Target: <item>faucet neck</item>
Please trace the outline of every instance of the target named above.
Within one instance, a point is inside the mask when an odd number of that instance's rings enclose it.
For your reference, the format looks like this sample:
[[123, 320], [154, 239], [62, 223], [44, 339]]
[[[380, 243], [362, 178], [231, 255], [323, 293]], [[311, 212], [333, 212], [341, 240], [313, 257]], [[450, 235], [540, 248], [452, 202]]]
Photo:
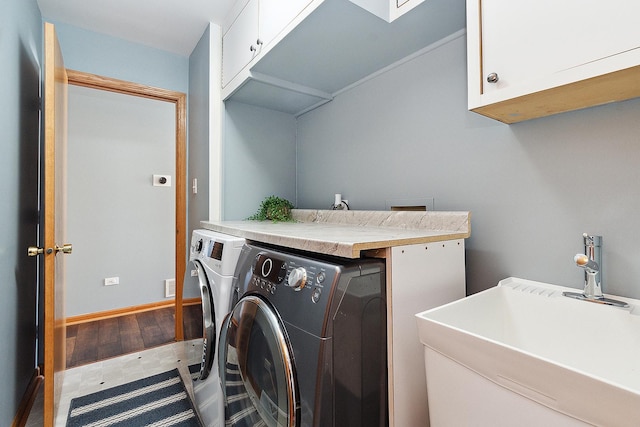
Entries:
[[603, 294], [600, 282], [597, 279], [598, 271], [590, 270], [585, 270], [586, 278], [584, 290], [584, 296], [589, 299], [594, 299], [603, 298]]
[[[600, 290], [600, 294], [602, 293], [601, 289], [603, 284], [602, 267], [602, 236], [594, 235], [590, 235], [587, 233], [583, 233], [584, 249], [584, 253], [588, 258], [589, 260], [594, 261], [597, 265], [595, 276], [592, 278], [595, 286]], [[590, 284], [589, 270], [585, 269], [585, 293]]]

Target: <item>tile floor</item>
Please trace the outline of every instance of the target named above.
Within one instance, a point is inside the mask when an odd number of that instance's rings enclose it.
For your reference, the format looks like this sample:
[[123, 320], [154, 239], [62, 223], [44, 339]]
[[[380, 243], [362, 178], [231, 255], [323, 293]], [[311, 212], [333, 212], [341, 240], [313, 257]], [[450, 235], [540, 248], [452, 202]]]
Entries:
[[[76, 397], [102, 390], [173, 369], [178, 367], [189, 392], [193, 393], [188, 365], [201, 362], [202, 340], [192, 340], [173, 343], [81, 366], [68, 369], [65, 372], [58, 412], [55, 427], [65, 427], [71, 400]], [[28, 420], [27, 427], [42, 427], [42, 401], [40, 392]]]

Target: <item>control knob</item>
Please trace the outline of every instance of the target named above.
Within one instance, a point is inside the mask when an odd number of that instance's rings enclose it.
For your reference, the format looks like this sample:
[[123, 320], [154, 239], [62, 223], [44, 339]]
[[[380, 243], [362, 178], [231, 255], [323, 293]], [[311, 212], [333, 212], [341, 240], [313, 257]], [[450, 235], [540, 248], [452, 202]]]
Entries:
[[307, 273], [304, 267], [298, 267], [294, 268], [290, 271], [286, 285], [296, 290], [301, 290], [305, 286], [307, 278]]

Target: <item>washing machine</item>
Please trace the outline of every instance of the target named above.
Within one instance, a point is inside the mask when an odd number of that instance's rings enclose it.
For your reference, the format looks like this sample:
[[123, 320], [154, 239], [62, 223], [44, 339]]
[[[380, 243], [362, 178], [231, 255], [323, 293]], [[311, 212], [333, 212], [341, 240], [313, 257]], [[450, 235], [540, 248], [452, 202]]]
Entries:
[[215, 364], [215, 355], [221, 324], [232, 307], [233, 299], [232, 287], [233, 283], [233, 276], [245, 239], [222, 234], [208, 230], [193, 230], [190, 252], [190, 261], [197, 272], [202, 302], [203, 328], [202, 349], [202, 357], [200, 367], [193, 375], [194, 402], [205, 427], [218, 427], [224, 425], [223, 406], [217, 362]]
[[247, 243], [242, 250], [235, 274], [235, 283], [241, 296], [223, 323], [219, 341], [218, 360], [223, 395], [226, 426], [310, 427], [349, 426], [349, 427], [388, 426], [386, 335], [385, 266], [382, 260], [329, 258], [277, 248]]

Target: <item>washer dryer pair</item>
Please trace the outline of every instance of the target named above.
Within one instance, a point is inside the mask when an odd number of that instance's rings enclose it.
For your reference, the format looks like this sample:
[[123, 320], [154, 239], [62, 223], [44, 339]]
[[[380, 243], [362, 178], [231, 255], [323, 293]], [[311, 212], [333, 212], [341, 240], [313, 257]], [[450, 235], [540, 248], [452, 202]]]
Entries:
[[241, 238], [222, 234], [207, 230], [193, 230], [190, 251], [190, 260], [197, 273], [202, 302], [203, 326], [203, 344], [202, 359], [199, 371], [195, 373], [193, 383], [195, 404], [205, 427], [219, 427], [224, 425], [223, 405], [217, 364], [215, 360], [217, 344], [221, 325], [225, 317], [230, 311], [233, 301], [232, 285], [235, 268], [245, 240]]
[[387, 392], [385, 265], [382, 260], [328, 258], [253, 244], [245, 244], [235, 274], [240, 298], [224, 322], [219, 341], [218, 361], [224, 398], [226, 426], [313, 427], [345, 426], [352, 427], [388, 426]]

